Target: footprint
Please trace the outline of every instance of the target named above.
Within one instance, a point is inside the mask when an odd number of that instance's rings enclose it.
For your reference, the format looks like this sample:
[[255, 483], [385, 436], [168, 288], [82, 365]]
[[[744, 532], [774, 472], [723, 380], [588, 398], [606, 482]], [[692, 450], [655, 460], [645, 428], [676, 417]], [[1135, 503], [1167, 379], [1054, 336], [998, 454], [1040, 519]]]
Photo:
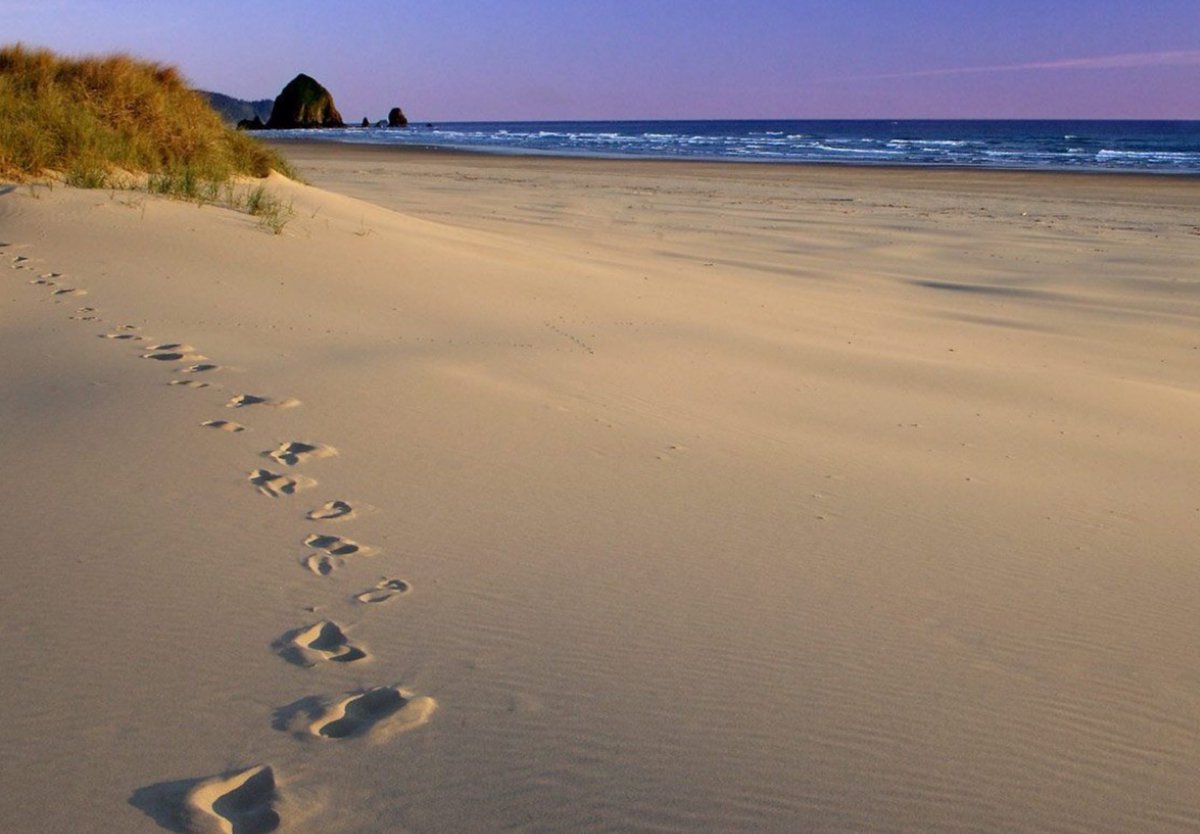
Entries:
[[296, 465], [312, 458], [323, 458], [336, 455], [337, 451], [332, 447], [320, 444], [312, 444], [299, 441], [292, 441], [281, 444], [277, 450], [263, 452], [262, 456], [270, 458], [283, 465], [290, 466]]
[[305, 567], [313, 573], [319, 576], [327, 576], [331, 574], [343, 564], [342, 560], [326, 553], [315, 553], [304, 558], [301, 562]]
[[382, 686], [351, 695], [333, 703], [309, 725], [308, 730], [312, 735], [332, 739], [346, 739], [369, 735], [379, 738], [412, 729], [427, 722], [437, 707], [433, 698], [414, 696], [411, 692], [397, 687]]
[[274, 774], [270, 765], [260, 765], [243, 770], [224, 774], [201, 782], [186, 793], [185, 804], [190, 820], [186, 830], [197, 832], [222, 832], [226, 834], [266, 834], [277, 829], [281, 820], [274, 808], [277, 796]]
[[[60, 287], [53, 290], [51, 294], [53, 296], [65, 296], [80, 297], [88, 295], [86, 290], [69, 287]], [[52, 286], [54, 285], [47, 281]]]
[[209, 387], [209, 383], [196, 380], [172, 380], [166, 383], [167, 385], [176, 386], [180, 386], [198, 389]]
[[336, 536], [314, 534], [309, 536], [304, 540], [304, 544], [311, 548], [323, 550], [333, 556], [366, 555], [367, 549], [355, 542]]
[[280, 408], [291, 408], [300, 405], [300, 401], [293, 398], [279, 400], [252, 394], [239, 394], [226, 403], [226, 407], [233, 408], [240, 408], [255, 405], [262, 405]]
[[250, 482], [263, 494], [273, 498], [283, 495], [291, 495], [300, 490], [309, 488], [316, 485], [316, 480], [302, 476], [290, 477], [263, 469], [258, 469], [251, 473], [249, 477]]
[[359, 647], [350, 644], [341, 627], [329, 620], [324, 620], [315, 624], [288, 632], [273, 644], [273, 648], [287, 661], [302, 666], [311, 667], [323, 660], [342, 663], [349, 663], [368, 658], [366, 651]]
[[116, 333], [99, 334], [97, 338], [101, 338], [111, 340], [141, 340], [142, 337], [132, 333], [126, 332], [120, 332]]
[[195, 364], [179, 370], [180, 373], [186, 373], [190, 374], [207, 372], [220, 369], [219, 365], [208, 363], [203, 364]]
[[189, 345], [177, 343], [166, 343], [147, 347], [142, 357], [144, 359], [169, 362], [178, 362], [183, 361], [196, 362], [207, 358], [195, 352], [195, 348]]
[[377, 604], [387, 602], [399, 595], [405, 594], [411, 590], [411, 585], [404, 580], [383, 578], [373, 587], [354, 596], [355, 601], [366, 604]]
[[334, 500], [328, 502], [321, 507], [310, 511], [305, 515], [307, 519], [316, 521], [327, 520], [348, 520], [354, 517], [355, 511], [347, 502], [340, 500]]
[[343, 565], [344, 557], [352, 555], [370, 555], [370, 550], [352, 541], [335, 536], [313, 534], [304, 539], [304, 545], [322, 552], [310, 554], [300, 560], [302, 564], [315, 574], [322, 576], [328, 576]]
[[[247, 429], [245, 426], [234, 421], [222, 420], [209, 420], [201, 423], [201, 426], [232, 433], [241, 432]], [[198, 383], [179, 381], [175, 381], [170, 384], [182, 384], [186, 385], [190, 384], [200, 386], [206, 386], [206, 383]]]

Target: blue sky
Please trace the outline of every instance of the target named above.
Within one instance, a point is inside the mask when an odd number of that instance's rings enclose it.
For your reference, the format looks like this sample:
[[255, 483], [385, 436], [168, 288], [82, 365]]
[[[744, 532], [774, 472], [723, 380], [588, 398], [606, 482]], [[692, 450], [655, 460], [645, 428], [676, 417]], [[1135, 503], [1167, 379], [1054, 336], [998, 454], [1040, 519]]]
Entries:
[[1200, 118], [1200, 0], [1007, 0], [983, 3], [972, 0], [595, 0], [482, 0], [318, 2], [314, 0], [159, 2], [152, 0], [0, 0], [0, 39], [77, 55], [120, 51], [178, 66], [194, 85], [247, 98], [270, 98], [299, 71], [314, 76], [332, 91], [345, 119], [380, 118], [397, 103], [415, 120], [683, 118]]

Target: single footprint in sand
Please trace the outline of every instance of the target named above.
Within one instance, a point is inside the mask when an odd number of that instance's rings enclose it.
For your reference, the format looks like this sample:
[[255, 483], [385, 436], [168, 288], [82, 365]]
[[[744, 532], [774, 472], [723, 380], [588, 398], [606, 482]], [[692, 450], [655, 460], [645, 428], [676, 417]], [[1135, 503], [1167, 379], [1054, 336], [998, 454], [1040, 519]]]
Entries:
[[293, 466], [313, 458], [324, 458], [336, 455], [337, 451], [333, 447], [321, 444], [315, 444], [298, 441], [289, 441], [281, 444], [277, 449], [263, 452], [261, 456], [270, 458], [282, 465]]
[[191, 789], [185, 797], [185, 806], [189, 817], [187, 830], [199, 834], [218, 832], [225, 834], [266, 834], [277, 829], [281, 820], [274, 807], [278, 798], [273, 770], [269, 765], [261, 765], [225, 774], [201, 782]]
[[320, 552], [308, 554], [300, 562], [315, 574], [326, 577], [343, 564], [344, 557], [352, 555], [369, 555], [368, 549], [350, 540], [335, 536], [313, 534], [304, 539], [304, 545]]
[[74, 315], [70, 316], [68, 319], [80, 321], [100, 321], [99, 317], [94, 313], [97, 313], [97, 309], [92, 307], [85, 307], [77, 308]]
[[329, 576], [342, 565], [342, 560], [325, 553], [313, 553], [302, 559], [301, 562], [309, 571], [319, 576]]
[[331, 704], [309, 725], [308, 730], [314, 736], [332, 739], [346, 739], [370, 735], [379, 738], [412, 729], [427, 722], [436, 709], [436, 702], [431, 697], [419, 696], [398, 687], [381, 686], [345, 697]]
[[165, 343], [146, 347], [142, 358], [146, 359], [168, 362], [179, 362], [183, 361], [196, 362], [205, 359], [203, 355], [196, 353], [192, 346], [180, 343]]
[[51, 294], [53, 296], [63, 296], [80, 297], [88, 295], [86, 290], [70, 287], [56, 287]]
[[210, 363], [202, 363], [200, 364], [195, 364], [185, 368], [179, 369], [179, 373], [185, 373], [189, 374], [202, 373], [218, 370], [221, 366]]
[[325, 503], [322, 507], [309, 511], [306, 515], [307, 519], [316, 521], [335, 520], [349, 520], [355, 516], [355, 512], [349, 503], [341, 500], [335, 500]]
[[382, 578], [375, 586], [355, 595], [354, 598], [357, 602], [367, 604], [376, 604], [388, 602], [398, 596], [411, 591], [411, 585], [405, 580]]
[[[234, 421], [222, 420], [209, 420], [201, 423], [201, 426], [232, 433], [241, 432], [246, 430], [246, 426]], [[198, 385], [205, 385], [203, 382]]]
[[261, 405], [279, 408], [291, 408], [300, 405], [300, 401], [293, 398], [281, 399], [274, 399], [257, 395], [249, 394], [239, 394], [232, 398], [225, 406], [229, 408], [239, 408], [257, 405]]
[[110, 340], [140, 340], [144, 337], [125, 331], [122, 332], [108, 333], [98, 335], [98, 338]]
[[166, 383], [167, 385], [174, 386], [179, 386], [197, 389], [210, 387], [209, 383], [197, 380], [171, 380]]
[[368, 549], [348, 539], [329, 535], [313, 534], [305, 538], [304, 544], [311, 548], [322, 550], [336, 556], [367, 555]]
[[312, 667], [324, 660], [341, 663], [350, 663], [368, 658], [366, 651], [360, 647], [351, 645], [341, 627], [328, 619], [323, 621], [288, 632], [271, 645], [287, 661], [301, 666]]
[[283, 495], [291, 495], [300, 490], [315, 486], [317, 482], [313, 479], [302, 476], [290, 477], [263, 469], [257, 469], [249, 475], [250, 482], [263, 494], [273, 498]]

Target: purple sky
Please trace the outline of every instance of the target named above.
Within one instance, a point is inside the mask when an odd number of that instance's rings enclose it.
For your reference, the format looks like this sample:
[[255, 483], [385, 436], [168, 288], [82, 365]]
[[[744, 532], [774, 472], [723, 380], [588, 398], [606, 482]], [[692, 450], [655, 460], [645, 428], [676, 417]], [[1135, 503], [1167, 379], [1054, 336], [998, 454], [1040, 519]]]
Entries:
[[308, 72], [330, 89], [345, 119], [380, 118], [397, 103], [415, 120], [711, 118], [1200, 118], [1200, 0], [645, 0], [348, 0], [194, 0], [0, 0], [0, 39], [77, 55], [122, 51], [178, 66], [195, 86], [247, 98], [272, 98], [297, 72]]

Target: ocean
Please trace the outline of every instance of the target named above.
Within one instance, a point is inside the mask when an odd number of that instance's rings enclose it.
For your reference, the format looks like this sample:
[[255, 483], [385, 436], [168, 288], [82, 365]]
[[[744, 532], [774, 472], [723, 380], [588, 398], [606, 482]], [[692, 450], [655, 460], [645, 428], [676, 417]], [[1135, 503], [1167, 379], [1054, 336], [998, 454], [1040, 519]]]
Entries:
[[404, 129], [355, 128], [270, 132], [265, 135], [296, 136], [346, 142], [425, 147], [529, 155], [545, 154], [605, 158], [643, 158], [754, 162], [828, 163], [1036, 170], [1114, 171], [1200, 175], [1200, 121], [1142, 121], [826, 120], [709, 121], [458, 122], [414, 125]]

